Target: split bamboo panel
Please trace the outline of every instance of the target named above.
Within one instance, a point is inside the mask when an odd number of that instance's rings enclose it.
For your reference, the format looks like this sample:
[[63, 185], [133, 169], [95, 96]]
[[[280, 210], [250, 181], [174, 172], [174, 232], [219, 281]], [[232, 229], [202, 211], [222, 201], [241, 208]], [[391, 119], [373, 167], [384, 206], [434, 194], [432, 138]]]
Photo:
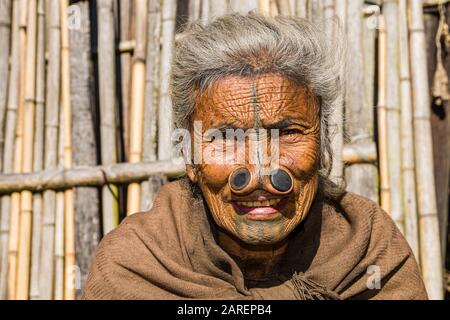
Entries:
[[[96, 134], [97, 128], [96, 121], [94, 69], [92, 50], [92, 29], [93, 25], [90, 20], [90, 6], [94, 7], [88, 0], [76, 2], [82, 23], [82, 28], [69, 28], [70, 64], [70, 82], [72, 114], [72, 135], [73, 167], [84, 166], [96, 166], [98, 162]], [[77, 268], [72, 269], [76, 280], [77, 297], [81, 294], [81, 290], [90, 268], [91, 261], [101, 237], [101, 210], [100, 203], [101, 191], [95, 187], [76, 187], [74, 191], [76, 258]]]
[[[68, 169], [72, 167], [72, 136], [71, 138], [72, 124], [71, 119], [72, 115], [70, 93], [70, 68], [69, 45], [69, 34], [67, 18], [68, 0], [63, 0], [61, 4], [61, 94], [62, 113], [64, 114], [64, 130], [63, 132], [64, 138], [63, 142], [64, 146], [64, 168]], [[64, 191], [64, 300], [73, 300], [75, 297], [74, 273], [75, 261], [74, 209], [73, 189], [68, 189]]]
[[[128, 157], [128, 151], [130, 124], [129, 118], [130, 102], [130, 90], [131, 68], [131, 61], [132, 53], [129, 51], [120, 52], [120, 63], [121, 67], [120, 72], [121, 93], [122, 113], [122, 132], [125, 154]], [[120, 39], [121, 43], [132, 41], [132, 31], [131, 29], [132, 25], [131, 21], [132, 17], [132, 10], [133, 2], [128, 0], [119, 0], [119, 7], [120, 11], [118, 15], [120, 19]]]
[[[115, 29], [113, 11], [113, 0], [98, 0], [97, 5], [98, 29], [98, 66], [99, 88], [100, 118], [101, 162], [106, 165], [116, 163], [118, 151], [117, 152], [116, 113], [116, 73], [115, 38], [114, 31]], [[102, 214], [104, 235], [117, 226], [118, 220], [117, 186], [105, 186], [102, 190], [102, 199], [103, 203]]]
[[[339, 184], [342, 184], [344, 171], [344, 165], [342, 157], [343, 147], [344, 142], [343, 135], [343, 121], [344, 97], [342, 93], [340, 93], [333, 105], [333, 112], [330, 117], [330, 132], [329, 132], [333, 154], [333, 161], [330, 176], [331, 179]], [[333, 0], [324, 0], [324, 18], [328, 20], [325, 23], [325, 27], [330, 43], [335, 39], [343, 39], [342, 37], [343, 33], [341, 21], [345, 21], [346, 6], [344, 2], [344, 7], [343, 12], [337, 10], [342, 10], [342, 8], [338, 8]], [[345, 63], [344, 61], [341, 71], [341, 81], [345, 80]], [[338, 25], [331, 20], [336, 14], [340, 19]], [[345, 83], [343, 83], [342, 88], [345, 88]]]
[[388, 148], [388, 157], [390, 185], [391, 189], [396, 191], [391, 193], [391, 207], [390, 214], [399, 229], [404, 233], [404, 219], [402, 205], [402, 182], [401, 159], [400, 120], [400, 97], [399, 52], [398, 17], [398, 5], [397, 1], [391, 0], [385, 0], [383, 3], [383, 13], [385, 17], [387, 42], [387, 60], [386, 58], [387, 81], [388, 85], [386, 91], [387, 118]]
[[[347, 60], [344, 60], [340, 71], [342, 84], [342, 89], [335, 102], [333, 112], [331, 116], [331, 142], [333, 150], [333, 165], [330, 174], [330, 178], [337, 183], [342, 183], [344, 178], [344, 168], [342, 151], [344, 147], [344, 124], [345, 90], [346, 86], [345, 85], [346, 78], [345, 73]], [[345, 34], [346, 30], [347, 0], [335, 0], [334, 7], [334, 15], [338, 18], [338, 22], [333, 33], [332, 37], [341, 37]]]
[[403, 191], [402, 195], [403, 201], [402, 203], [404, 224], [404, 234], [416, 258], [420, 261], [418, 230], [417, 206], [416, 191], [414, 149], [413, 126], [413, 119], [410, 65], [410, 55], [408, 43], [407, 0], [399, 0], [399, 34], [400, 74], [401, 130], [401, 163], [402, 183]]
[[[147, 25], [147, 44], [146, 67], [145, 92], [145, 100], [144, 121], [143, 134], [142, 161], [149, 162], [157, 160], [157, 143], [158, 121], [159, 81], [160, 75], [159, 70], [161, 49], [160, 51], [161, 23], [161, 7], [159, 1], [149, 1]], [[145, 211], [151, 208], [155, 195], [152, 189], [151, 181], [144, 181], [141, 185], [141, 210]]]
[[413, 94], [413, 103], [414, 135], [414, 146], [416, 165], [417, 199], [419, 218], [419, 227], [421, 266], [425, 284], [430, 299], [443, 299], [443, 285], [442, 262], [440, 242], [438, 216], [437, 212], [435, 183], [434, 176], [432, 142], [430, 120], [430, 102], [427, 69], [427, 56], [426, 52], [422, 0], [410, 0], [408, 9], [409, 25], [409, 41], [411, 57], [411, 75]]
[[[348, 53], [347, 57], [351, 62], [351, 67], [346, 69], [345, 107], [345, 135], [348, 137], [351, 144], [366, 144], [374, 141], [373, 116], [373, 104], [368, 104], [364, 87], [368, 71], [365, 64], [370, 62], [371, 56], [364, 51], [364, 30], [363, 9], [364, 1], [347, 1], [347, 24], [346, 28]], [[356, 192], [377, 202], [378, 195], [377, 190], [378, 189], [377, 182], [378, 177], [377, 168], [371, 164], [354, 164], [345, 168], [345, 176], [349, 191]]]

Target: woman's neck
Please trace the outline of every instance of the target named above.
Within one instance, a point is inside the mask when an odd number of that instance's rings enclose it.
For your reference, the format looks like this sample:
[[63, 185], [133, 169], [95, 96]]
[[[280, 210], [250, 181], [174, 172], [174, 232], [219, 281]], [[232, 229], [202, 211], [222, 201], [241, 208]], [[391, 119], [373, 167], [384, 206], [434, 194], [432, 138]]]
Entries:
[[262, 280], [267, 279], [276, 274], [282, 258], [287, 249], [288, 241], [287, 239], [279, 243], [271, 245], [251, 245], [244, 243], [241, 241], [223, 231], [219, 230], [218, 233], [218, 244], [229, 254], [236, 260], [244, 275], [245, 279], [250, 280]]

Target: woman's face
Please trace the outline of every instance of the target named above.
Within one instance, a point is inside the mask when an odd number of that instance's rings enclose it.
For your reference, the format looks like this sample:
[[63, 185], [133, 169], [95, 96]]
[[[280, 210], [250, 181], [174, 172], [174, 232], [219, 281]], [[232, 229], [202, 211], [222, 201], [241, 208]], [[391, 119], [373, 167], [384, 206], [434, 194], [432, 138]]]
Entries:
[[[199, 145], [203, 155], [201, 163], [188, 168], [188, 175], [191, 180], [199, 185], [216, 224], [230, 234], [247, 243], [256, 245], [274, 244], [286, 238], [290, 233], [305, 217], [309, 210], [318, 186], [318, 175], [320, 131], [319, 107], [315, 96], [303, 87], [280, 75], [274, 74], [268, 74], [254, 77], [229, 76], [217, 82], [198, 98], [192, 121], [202, 125], [191, 129], [192, 141], [201, 133], [203, 137]], [[279, 168], [289, 173], [293, 187], [288, 192], [279, 192], [271, 183], [269, 172]], [[252, 180], [243, 191], [234, 189], [229, 177], [239, 168], [247, 168]], [[224, 135], [210, 134], [212, 128], [223, 132], [232, 129], [252, 130], [260, 133], [246, 136], [239, 149], [237, 140]], [[267, 155], [265, 162], [259, 153], [264, 149]], [[276, 148], [278, 142], [277, 152], [273, 152], [272, 144]], [[257, 129], [265, 129], [265, 133]], [[276, 132], [279, 136], [277, 143]], [[232, 153], [230, 162], [230, 149]]]

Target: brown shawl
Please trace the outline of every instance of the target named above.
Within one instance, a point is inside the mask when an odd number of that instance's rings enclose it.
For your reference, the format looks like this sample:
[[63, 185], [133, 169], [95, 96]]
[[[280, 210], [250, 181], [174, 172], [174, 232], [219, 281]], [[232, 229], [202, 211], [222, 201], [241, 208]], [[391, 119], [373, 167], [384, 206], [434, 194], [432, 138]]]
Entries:
[[[83, 294], [83, 299], [312, 299], [316, 298], [367, 299], [426, 299], [427, 295], [416, 262], [408, 245], [390, 217], [371, 201], [360, 196], [348, 192], [339, 200], [330, 200], [318, 194], [307, 218], [293, 233], [286, 253], [276, 275], [270, 280], [251, 284], [246, 281], [236, 262], [214, 241], [217, 229], [201, 199], [193, 194], [188, 180], [183, 179], [164, 186], [157, 196], [154, 206], [149, 212], [136, 214], [125, 219], [118, 228], [105, 236], [98, 248]], [[368, 289], [367, 283], [373, 284], [374, 273], [370, 272], [369, 266], [377, 266], [381, 279], [381, 289]]]

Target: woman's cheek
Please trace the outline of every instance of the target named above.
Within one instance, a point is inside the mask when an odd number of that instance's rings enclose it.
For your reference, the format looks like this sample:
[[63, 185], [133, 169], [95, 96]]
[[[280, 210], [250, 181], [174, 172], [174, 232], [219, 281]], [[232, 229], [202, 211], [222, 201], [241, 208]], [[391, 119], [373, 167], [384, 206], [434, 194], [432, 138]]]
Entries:
[[205, 164], [201, 166], [201, 182], [205, 184], [210, 188], [215, 189], [213, 190], [218, 191], [226, 185], [228, 181], [228, 177], [230, 173], [231, 169], [229, 166], [222, 164]]
[[280, 155], [280, 165], [287, 167], [298, 178], [313, 173], [316, 171], [319, 159], [319, 148], [318, 143], [314, 140], [310, 140], [305, 143], [294, 145], [285, 146], [281, 148]]

